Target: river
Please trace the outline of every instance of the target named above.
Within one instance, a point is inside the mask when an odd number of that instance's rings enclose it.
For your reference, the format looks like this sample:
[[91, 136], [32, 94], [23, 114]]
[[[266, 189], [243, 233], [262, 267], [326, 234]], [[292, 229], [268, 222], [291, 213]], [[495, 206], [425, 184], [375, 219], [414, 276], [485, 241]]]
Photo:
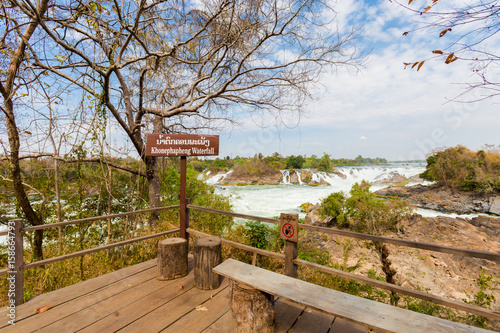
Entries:
[[[354, 183], [365, 180], [373, 184], [370, 190], [375, 191], [389, 185], [377, 183], [389, 178], [396, 173], [407, 178], [418, 175], [425, 170], [425, 163], [393, 163], [389, 165], [382, 166], [339, 167], [335, 169], [346, 177], [342, 178], [334, 173], [314, 172], [312, 176], [324, 179], [329, 184], [314, 186], [289, 184], [288, 170], [282, 170], [285, 182], [278, 185], [218, 185], [219, 180], [225, 177], [221, 174], [207, 179], [207, 183], [214, 185], [216, 193], [229, 197], [234, 211], [238, 213], [274, 218], [279, 217], [280, 213], [296, 213], [301, 218], [305, 217], [305, 213], [301, 211], [300, 205], [307, 202], [315, 204], [332, 193], [341, 191], [348, 193]], [[429, 217], [441, 215], [452, 217], [473, 217], [479, 214], [464, 215], [448, 214], [432, 210], [416, 209], [417, 213]], [[428, 182], [422, 180], [418, 181], [411, 181], [405, 186], [417, 184], [429, 184]], [[237, 219], [236, 223], [241, 223], [245, 220]]]

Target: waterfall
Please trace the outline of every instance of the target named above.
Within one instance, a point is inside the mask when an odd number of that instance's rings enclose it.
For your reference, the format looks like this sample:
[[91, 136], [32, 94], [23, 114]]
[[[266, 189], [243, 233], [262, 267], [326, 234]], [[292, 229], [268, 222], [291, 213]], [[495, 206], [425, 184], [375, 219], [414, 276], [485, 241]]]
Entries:
[[[218, 174], [206, 180], [206, 183], [212, 185], [218, 184], [230, 174], [234, 171], [232, 169], [226, 173]], [[210, 171], [209, 171], [206, 173], [207, 177], [210, 173]]]
[[283, 170], [281, 170], [282, 176], [282, 183], [285, 184], [290, 184], [290, 177], [289, 170], [287, 169]]
[[301, 172], [299, 170], [295, 170], [297, 177], [299, 185], [303, 185], [303, 183], [301, 179]]

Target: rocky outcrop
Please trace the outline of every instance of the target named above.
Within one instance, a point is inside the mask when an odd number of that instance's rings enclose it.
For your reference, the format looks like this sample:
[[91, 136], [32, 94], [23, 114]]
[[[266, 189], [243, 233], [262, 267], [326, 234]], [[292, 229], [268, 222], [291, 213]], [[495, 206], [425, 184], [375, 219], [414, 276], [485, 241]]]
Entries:
[[[291, 169], [289, 170], [281, 170], [272, 171], [268, 170], [264, 173], [253, 170], [251, 173], [231, 172], [225, 174], [211, 175], [213, 179], [210, 183], [224, 185], [272, 185], [287, 184], [317, 186], [318, 185], [330, 185], [342, 179], [346, 179], [348, 175], [344, 174], [335, 168], [332, 172], [323, 172], [316, 169]], [[396, 185], [398, 186], [405, 185], [410, 182], [417, 182], [422, 180], [417, 175], [408, 178], [396, 172], [391, 172], [383, 178], [375, 180], [373, 184], [386, 186], [391, 185]], [[349, 176], [352, 176], [354, 171], [351, 170]]]
[[454, 191], [444, 187], [432, 186], [415, 185], [403, 187], [390, 186], [377, 191], [376, 194], [383, 196], [404, 198], [410, 201], [415, 207], [434, 210], [446, 213], [468, 214], [477, 212], [500, 215], [500, 195], [492, 195], [488, 196], [472, 192]]
[[282, 174], [279, 170], [275, 173], [268, 173], [264, 175], [256, 174], [249, 175], [249, 174], [242, 175], [238, 175], [234, 173], [230, 173], [223, 179], [220, 182], [221, 185], [276, 185], [281, 183], [282, 179]]
[[322, 218], [319, 212], [319, 208], [320, 206], [321, 205], [317, 204], [312, 207], [311, 207], [307, 213], [307, 214], [304, 219], [304, 223], [306, 224], [323, 227], [332, 227], [334, 222], [331, 217], [328, 217]]
[[410, 180], [406, 177], [396, 172], [391, 172], [388, 177], [378, 180], [374, 181], [373, 185], [400, 185], [398, 186], [404, 185], [410, 182]]
[[[413, 289], [425, 291], [432, 294], [461, 301], [464, 299], [472, 301], [475, 294], [479, 292], [477, 281], [483, 270], [485, 274], [498, 276], [500, 272], [500, 263], [479, 259], [397, 246], [388, 244], [392, 266], [397, 271], [396, 278], [397, 284]], [[419, 242], [496, 253], [500, 253], [500, 230], [499, 226], [500, 218], [481, 216], [470, 219], [446, 217], [442, 216], [429, 218], [414, 214], [411, 218], [404, 220], [398, 233], [387, 234], [383, 236]], [[319, 249], [326, 250], [330, 253], [332, 262], [349, 269], [355, 267], [354, 273], [366, 276], [369, 271], [375, 271], [377, 276], [384, 276], [381, 266], [380, 258], [368, 241], [357, 240], [344, 237], [324, 234], [317, 232], [307, 231], [300, 242], [309, 242]], [[496, 297], [493, 306], [496, 310], [500, 305], [500, 291], [496, 289], [486, 291]], [[310, 224], [322, 225], [323, 220], [314, 218], [315, 214], [311, 212], [304, 221]], [[490, 286], [495, 287], [496, 282], [492, 282]], [[494, 329], [500, 329], [498, 324]]]

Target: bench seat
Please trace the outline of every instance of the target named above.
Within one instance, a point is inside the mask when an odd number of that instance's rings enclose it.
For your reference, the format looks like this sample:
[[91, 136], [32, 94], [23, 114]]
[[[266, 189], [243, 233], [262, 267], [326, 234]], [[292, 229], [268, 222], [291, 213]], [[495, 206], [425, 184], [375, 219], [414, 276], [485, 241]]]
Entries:
[[254, 288], [273, 295], [283, 297], [293, 301], [369, 327], [388, 332], [420, 333], [467, 332], [493, 332], [482, 329], [415, 312], [330, 289], [240, 262], [233, 259], [229, 259], [212, 269], [217, 273], [235, 281], [248, 285]]

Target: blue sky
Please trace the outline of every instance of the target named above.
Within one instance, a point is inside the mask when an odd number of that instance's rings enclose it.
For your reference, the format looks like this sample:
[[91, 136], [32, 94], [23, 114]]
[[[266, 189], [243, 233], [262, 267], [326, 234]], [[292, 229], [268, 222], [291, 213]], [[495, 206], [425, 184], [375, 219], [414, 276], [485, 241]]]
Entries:
[[[324, 88], [319, 99], [307, 106], [306, 115], [298, 119], [285, 119], [282, 124], [269, 121], [270, 127], [262, 129], [250, 119], [245, 120], [242, 128], [234, 128], [221, 135], [220, 156], [252, 156], [256, 153], [267, 155], [277, 152], [283, 155], [321, 155], [325, 152], [336, 158], [340, 157], [353, 158], [359, 155], [367, 157], [384, 157], [390, 160], [403, 160], [422, 159], [434, 149], [462, 144], [472, 149], [479, 149], [486, 144], [500, 144], [500, 111], [497, 104], [498, 100], [493, 99], [471, 104], [458, 103], [449, 101], [464, 92], [464, 83], [476, 80], [471, 74], [467, 63], [458, 61], [446, 66], [442, 60], [428, 60], [419, 71], [404, 68], [403, 63], [423, 60], [432, 57], [432, 50], [445, 48], [452, 39], [463, 31], [457, 31], [440, 39], [437, 31], [421, 30], [402, 37], [402, 33], [418, 26], [415, 20], [423, 20], [421, 16], [416, 15], [387, 0], [370, 1], [341, 0], [334, 7], [338, 13], [337, 21], [341, 31], [346, 31], [352, 26], [364, 26], [365, 36], [357, 45], [361, 50], [370, 52], [364, 67], [357, 73], [341, 70], [335, 73], [325, 73], [321, 82]], [[477, 91], [464, 98], [474, 99], [481, 96], [482, 92]], [[497, 40], [488, 42], [498, 48]], [[426, 2], [420, 1], [423, 7]]]

